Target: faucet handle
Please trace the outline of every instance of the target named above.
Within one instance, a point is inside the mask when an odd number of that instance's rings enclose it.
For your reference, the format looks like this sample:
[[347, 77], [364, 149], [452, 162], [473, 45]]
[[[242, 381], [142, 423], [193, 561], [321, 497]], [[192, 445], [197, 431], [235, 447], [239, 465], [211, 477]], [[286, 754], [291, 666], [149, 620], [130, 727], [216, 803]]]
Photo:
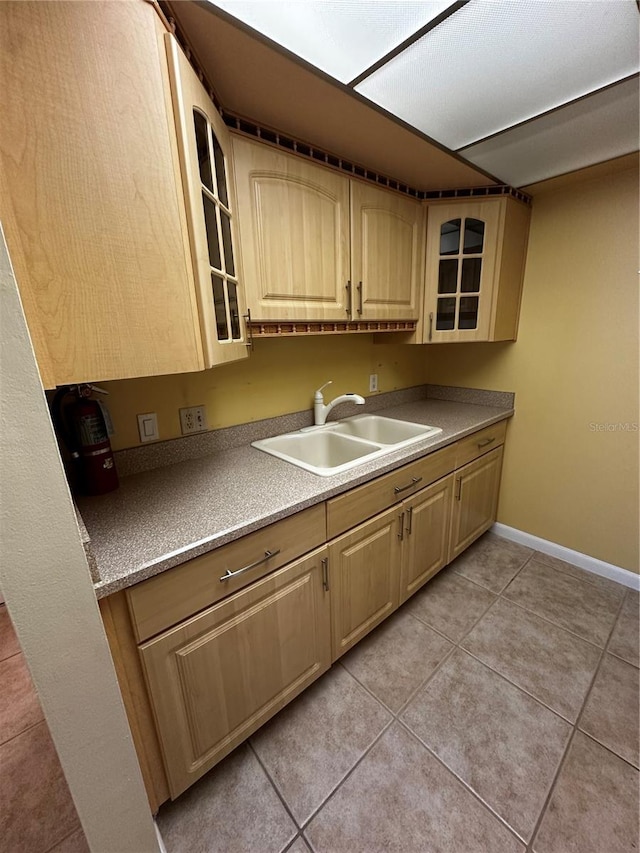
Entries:
[[329, 380], [315, 392], [315, 399], [322, 399], [322, 394], [323, 390], [329, 385], [332, 384], [332, 380]]

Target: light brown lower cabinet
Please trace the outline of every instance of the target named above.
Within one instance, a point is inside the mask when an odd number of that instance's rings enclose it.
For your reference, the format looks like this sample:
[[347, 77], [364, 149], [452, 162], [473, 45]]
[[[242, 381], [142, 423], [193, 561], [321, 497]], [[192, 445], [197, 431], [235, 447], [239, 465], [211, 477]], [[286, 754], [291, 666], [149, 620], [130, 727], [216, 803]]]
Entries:
[[414, 593], [448, 562], [449, 524], [453, 479], [451, 474], [329, 543], [329, 567], [332, 596], [332, 652], [334, 661], [360, 640]]
[[399, 583], [402, 549], [402, 532], [403, 518], [399, 507], [394, 507], [335, 539], [328, 545], [330, 586], [332, 599], [332, 659], [337, 659], [395, 610], [399, 603]]
[[322, 548], [288, 565], [141, 646], [140, 651], [146, 676], [172, 798], [176, 797], [326, 670], [331, 665], [329, 599], [323, 563], [327, 548]]
[[[100, 603], [152, 808], [156, 810], [168, 795], [175, 798], [302, 691], [495, 522], [506, 424], [500, 422], [388, 474], [232, 543]], [[219, 583], [209, 581], [254, 560], [256, 555], [274, 548], [286, 564], [257, 579], [251, 572], [236, 581], [247, 584], [219, 601]], [[268, 564], [261, 558], [258, 571], [268, 571]], [[324, 546], [327, 528], [332, 539]], [[316, 548], [303, 556], [304, 548]]]
[[503, 454], [501, 446], [459, 469], [455, 473], [455, 481], [449, 554], [449, 562], [455, 558], [492, 525], [496, 518]]
[[449, 525], [454, 477], [451, 475], [442, 479], [403, 502], [402, 508], [404, 515], [403, 554], [400, 584], [400, 603], [404, 602], [435, 574], [448, 563]]

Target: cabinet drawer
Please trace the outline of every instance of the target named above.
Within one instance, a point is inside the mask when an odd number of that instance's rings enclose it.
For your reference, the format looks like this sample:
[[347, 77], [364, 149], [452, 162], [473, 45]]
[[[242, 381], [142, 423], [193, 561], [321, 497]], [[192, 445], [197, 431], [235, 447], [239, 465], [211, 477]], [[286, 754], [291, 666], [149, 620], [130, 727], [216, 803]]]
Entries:
[[327, 533], [329, 540], [434, 482], [452, 471], [455, 466], [456, 446], [452, 445], [436, 452], [335, 498], [327, 500]]
[[459, 468], [488, 452], [503, 444], [504, 444], [506, 432], [506, 421], [502, 421], [475, 433], [456, 443], [455, 467]]
[[[189, 617], [325, 542], [326, 534], [324, 504], [319, 504], [235, 541], [139, 584], [126, 591], [137, 641], [141, 642]], [[223, 581], [222, 576], [236, 572], [236, 576]], [[274, 555], [265, 559], [267, 551]]]

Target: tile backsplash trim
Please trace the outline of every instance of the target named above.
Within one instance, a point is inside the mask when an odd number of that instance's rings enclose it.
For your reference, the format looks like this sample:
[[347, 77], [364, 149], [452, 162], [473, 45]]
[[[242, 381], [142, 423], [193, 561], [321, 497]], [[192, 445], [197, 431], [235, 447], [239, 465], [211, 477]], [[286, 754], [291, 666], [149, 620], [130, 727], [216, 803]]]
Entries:
[[[313, 413], [310, 409], [197, 434], [121, 450], [114, 453], [119, 476], [125, 477], [169, 465], [203, 457], [222, 451], [249, 444], [254, 441], [307, 427], [313, 425]], [[367, 398], [364, 406], [345, 404], [340, 407], [338, 414], [332, 413], [330, 420], [361, 414], [430, 398], [480, 405], [513, 408], [514, 393], [489, 391], [433, 385], [420, 385], [409, 388], [383, 393]]]

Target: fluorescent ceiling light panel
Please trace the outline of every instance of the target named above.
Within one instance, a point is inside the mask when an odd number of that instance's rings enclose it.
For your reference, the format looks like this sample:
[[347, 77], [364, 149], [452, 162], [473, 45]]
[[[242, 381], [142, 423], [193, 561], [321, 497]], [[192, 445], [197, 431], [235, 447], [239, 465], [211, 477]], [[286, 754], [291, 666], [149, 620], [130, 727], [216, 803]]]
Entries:
[[499, 0], [473, 0], [356, 86], [358, 92], [451, 149], [459, 149], [485, 137], [635, 73], [638, 69], [638, 9], [634, 0]]
[[326, 73], [344, 83], [349, 82], [451, 5], [453, 0], [361, 0], [252, 0], [210, 0], [214, 4]]
[[636, 77], [509, 131], [463, 150], [462, 155], [472, 163], [494, 174], [514, 186], [523, 186], [636, 151], [638, 147], [639, 107], [640, 84]]

